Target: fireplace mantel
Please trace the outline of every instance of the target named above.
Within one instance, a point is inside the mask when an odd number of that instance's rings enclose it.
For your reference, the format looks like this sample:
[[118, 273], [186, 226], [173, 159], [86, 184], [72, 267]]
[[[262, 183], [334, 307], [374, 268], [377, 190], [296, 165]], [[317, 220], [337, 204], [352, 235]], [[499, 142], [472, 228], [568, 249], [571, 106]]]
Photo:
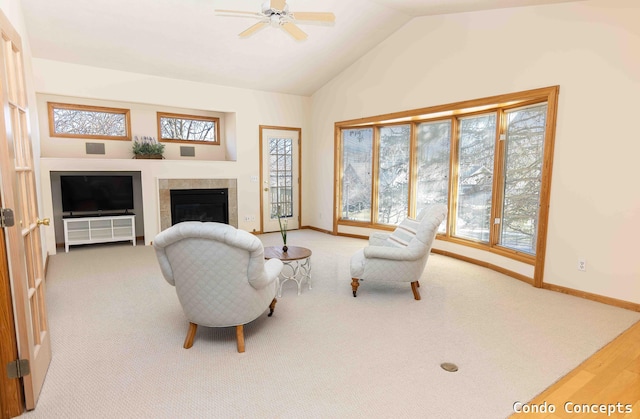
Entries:
[[228, 189], [229, 219], [229, 224], [238, 228], [237, 186], [237, 179], [158, 179], [159, 206], [160, 212], [160, 227], [161, 231], [171, 227], [171, 209], [170, 190], [197, 189], [219, 189], [224, 188]]

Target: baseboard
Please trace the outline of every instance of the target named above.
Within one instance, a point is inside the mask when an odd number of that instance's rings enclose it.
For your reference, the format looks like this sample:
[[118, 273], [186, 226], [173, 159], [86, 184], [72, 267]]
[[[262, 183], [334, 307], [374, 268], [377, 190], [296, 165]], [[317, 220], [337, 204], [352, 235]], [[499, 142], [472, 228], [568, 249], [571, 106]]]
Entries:
[[524, 275], [518, 273], [496, 265], [490, 263], [454, 253], [437, 249], [432, 248], [431, 252], [434, 253], [461, 260], [493, 270], [501, 273], [524, 282], [528, 284], [533, 286], [534, 280]]
[[545, 289], [570, 295], [594, 301], [609, 305], [618, 307], [638, 312], [640, 312], [640, 304], [613, 298], [578, 290], [553, 284], [543, 283], [542, 288]]
[[346, 233], [340, 233], [340, 232], [336, 234], [339, 236], [345, 237], [356, 238], [366, 240], [370, 239], [368, 238], [370, 237], [365, 235], [361, 235]]
[[323, 233], [331, 235], [333, 235], [333, 232], [323, 229], [312, 226], [301, 226], [300, 229], [309, 229]]
[[[604, 296], [548, 283], [543, 283], [542, 288], [548, 290], [563, 293], [569, 295], [594, 301], [613, 306], [638, 312], [640, 312], [640, 304]], [[484, 267], [501, 273], [534, 286], [534, 280], [526, 276], [490, 263], [454, 253], [432, 248], [431, 252], [453, 258]], [[337, 236], [356, 238], [363, 239], [368, 239], [367, 236], [344, 233], [337, 232]], [[334, 234], [330, 231], [310, 226], [305, 226], [300, 228], [309, 229], [333, 235]]]

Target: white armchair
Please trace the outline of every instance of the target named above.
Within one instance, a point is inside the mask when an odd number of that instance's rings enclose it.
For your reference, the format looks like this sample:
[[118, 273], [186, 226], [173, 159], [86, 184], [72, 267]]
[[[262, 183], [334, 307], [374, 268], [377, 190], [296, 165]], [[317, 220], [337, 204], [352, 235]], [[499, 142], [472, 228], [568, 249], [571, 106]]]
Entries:
[[368, 280], [375, 281], [402, 282], [410, 282], [415, 300], [420, 300], [419, 281], [427, 262], [432, 245], [441, 222], [446, 218], [447, 206], [440, 204], [425, 207], [415, 220], [407, 218], [399, 225], [393, 233], [373, 233], [370, 237], [368, 247], [362, 249], [352, 256], [350, 266], [353, 294], [355, 298], [360, 281]]
[[247, 232], [222, 223], [188, 221], [177, 224], [163, 231], [156, 236], [153, 243], [162, 273], [167, 282], [174, 286], [185, 315], [190, 324], [183, 347], [187, 349], [192, 346], [198, 325], [209, 327], [236, 327], [237, 348], [238, 352], [245, 352], [243, 325], [256, 319], [269, 308], [271, 316], [275, 307], [277, 280], [284, 264], [278, 259], [271, 259], [265, 262], [262, 243], [258, 238]]

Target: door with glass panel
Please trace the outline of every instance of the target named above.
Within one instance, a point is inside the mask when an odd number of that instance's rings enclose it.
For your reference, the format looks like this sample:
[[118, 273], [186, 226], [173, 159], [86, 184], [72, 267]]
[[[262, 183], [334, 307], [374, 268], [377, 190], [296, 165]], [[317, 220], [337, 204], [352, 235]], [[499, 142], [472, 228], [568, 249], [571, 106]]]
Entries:
[[25, 364], [19, 363], [26, 407], [29, 411], [35, 407], [51, 358], [51, 348], [45, 300], [46, 294], [40, 229], [42, 224], [48, 225], [48, 219], [42, 220], [38, 218], [38, 204], [36, 190], [36, 175], [29, 131], [27, 98], [21, 50], [21, 40], [4, 15], [0, 11], [0, 28], [2, 36], [0, 59], [0, 95], [4, 111], [0, 116], [0, 192], [4, 206], [14, 211], [14, 225], [4, 227], [5, 240], [16, 323], [19, 359], [28, 361], [30, 372], [21, 367]]
[[262, 232], [274, 232], [280, 230], [280, 223], [286, 224], [287, 229], [299, 229], [300, 218], [299, 209], [300, 174], [299, 157], [301, 130], [298, 128], [272, 127], [260, 126], [261, 167], [261, 186], [262, 206], [261, 228]]

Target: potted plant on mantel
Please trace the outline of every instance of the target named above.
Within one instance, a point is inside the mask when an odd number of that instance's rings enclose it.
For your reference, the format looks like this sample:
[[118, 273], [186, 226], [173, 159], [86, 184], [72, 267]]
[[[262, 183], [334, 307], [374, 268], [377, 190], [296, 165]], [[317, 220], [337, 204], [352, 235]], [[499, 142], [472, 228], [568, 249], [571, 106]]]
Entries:
[[136, 136], [133, 143], [132, 150], [135, 159], [164, 159], [163, 154], [165, 145], [158, 142], [155, 137], [145, 136], [140, 137]]

